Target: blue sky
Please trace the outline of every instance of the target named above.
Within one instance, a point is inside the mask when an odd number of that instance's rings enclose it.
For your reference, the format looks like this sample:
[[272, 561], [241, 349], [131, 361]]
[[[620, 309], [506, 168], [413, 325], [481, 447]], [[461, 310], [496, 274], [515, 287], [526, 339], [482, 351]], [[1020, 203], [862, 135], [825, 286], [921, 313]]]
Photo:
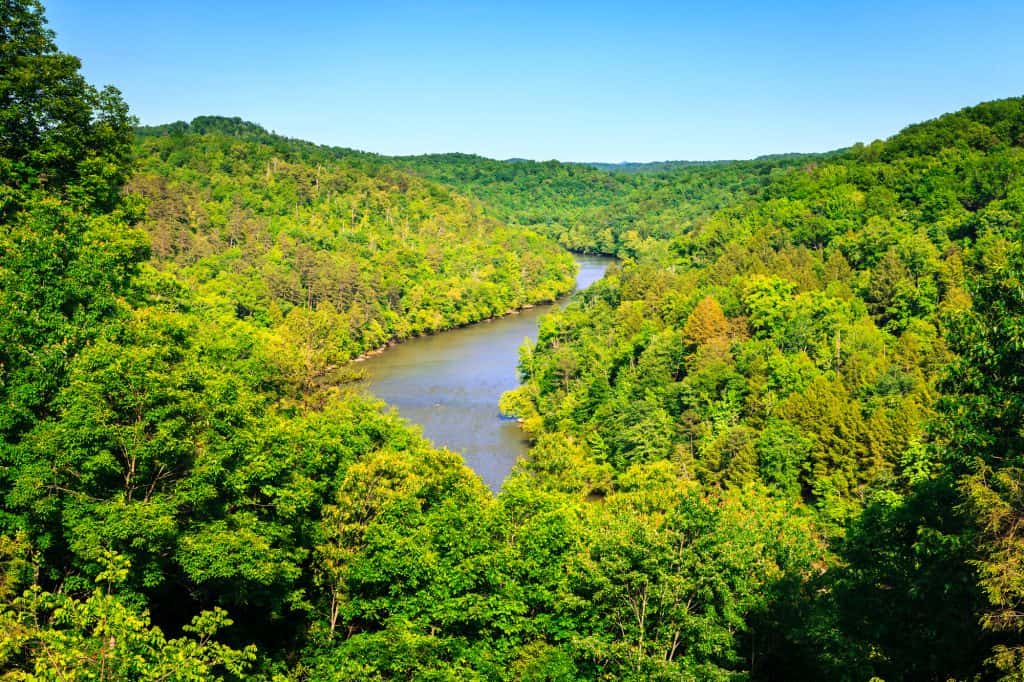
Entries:
[[94, 83], [117, 85], [142, 123], [163, 123], [206, 114], [237, 115], [289, 136], [387, 154], [463, 151], [494, 157], [601, 161], [746, 158], [768, 153], [822, 151], [891, 135], [907, 124], [990, 99], [1024, 94], [1024, 2], [792, 2], [782, 3], [722, 2], [392, 2], [386, 1], [298, 3], [224, 0], [133, 1], [49, 0], [46, 11], [62, 49], [82, 58], [85, 75]]

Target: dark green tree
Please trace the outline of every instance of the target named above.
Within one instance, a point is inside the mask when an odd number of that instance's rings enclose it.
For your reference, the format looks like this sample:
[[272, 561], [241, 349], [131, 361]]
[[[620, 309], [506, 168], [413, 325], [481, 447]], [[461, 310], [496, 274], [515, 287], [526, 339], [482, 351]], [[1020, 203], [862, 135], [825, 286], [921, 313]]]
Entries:
[[79, 73], [79, 60], [57, 50], [38, 1], [7, 1], [0, 3], [0, 223], [4, 224], [0, 234], [0, 436], [5, 441], [15, 441], [33, 419], [46, 415], [47, 405], [64, 381], [67, 363], [92, 336], [103, 321], [117, 314], [137, 265], [149, 255], [143, 234], [129, 226], [132, 208], [121, 200], [121, 187], [130, 170], [132, 120], [116, 89], [95, 90]]
[[131, 155], [131, 128], [133, 121], [118, 91], [110, 87], [99, 90], [87, 83], [79, 71], [81, 62], [75, 57], [61, 52], [54, 43], [54, 33], [47, 28], [42, 6], [38, 0], [4, 0], [0, 5], [0, 219], [9, 219], [32, 194], [41, 193], [68, 201], [78, 208], [110, 210], [119, 202], [121, 188], [127, 177]]
[[973, 309], [954, 318], [950, 338], [960, 357], [945, 383], [948, 394], [942, 405], [944, 417], [942, 425], [954, 471], [963, 473], [960, 486], [968, 511], [980, 534], [976, 566], [979, 583], [989, 602], [982, 619], [983, 627], [1000, 635], [992, 662], [1009, 678], [1017, 679], [1024, 671], [1024, 559], [1024, 535], [1020, 522], [1024, 515], [1024, 436], [1020, 430], [1024, 419], [1024, 254], [1018, 234], [1010, 249], [997, 253], [989, 262], [990, 268], [976, 280], [972, 293], [974, 301]]

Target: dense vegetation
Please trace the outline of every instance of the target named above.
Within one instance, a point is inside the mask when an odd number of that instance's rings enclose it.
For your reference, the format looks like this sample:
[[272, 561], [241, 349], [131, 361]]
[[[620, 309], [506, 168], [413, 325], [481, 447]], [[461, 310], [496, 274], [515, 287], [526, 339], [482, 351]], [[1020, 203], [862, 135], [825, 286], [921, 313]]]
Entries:
[[511, 229], [486, 216], [466, 199], [402, 171], [364, 163], [361, 156], [281, 138], [242, 121], [207, 117], [191, 123], [140, 130], [137, 170], [127, 189], [147, 204], [146, 228], [156, 266], [185, 285], [209, 316], [238, 317], [272, 332], [263, 343], [272, 347], [299, 346], [301, 354], [274, 352], [296, 383], [305, 388], [351, 358], [389, 342], [497, 316], [538, 301], [549, 301], [572, 289], [572, 263], [567, 253], [530, 231]]
[[1024, 99], [987, 103], [910, 128], [899, 135], [772, 178], [759, 197], [704, 217], [670, 241], [666, 255], [629, 262], [583, 295], [568, 310], [544, 319], [536, 345], [522, 348], [523, 387], [503, 397], [504, 409], [519, 415], [540, 443], [526, 469], [545, 485], [601, 497], [638, 469], [660, 462], [706, 489], [766, 486], [770, 495], [810, 514], [815, 535], [826, 543], [823, 574], [806, 577], [799, 619], [769, 665], [829, 678], [960, 679], [983, 673], [984, 653], [999, 641], [996, 666], [1010, 672], [1021, 665], [1016, 613], [1020, 592], [1015, 519], [1019, 518], [1019, 377], [1020, 257], [1024, 207]]
[[[493, 161], [461, 155], [392, 159], [285, 139], [236, 119], [210, 118], [137, 131], [116, 90], [96, 90], [81, 79], [78, 60], [57, 50], [37, 1], [0, 4], [0, 673], [6, 679], [508, 679], [1017, 679], [1023, 674], [1021, 496], [1024, 463], [1021, 341], [1024, 311], [1024, 98], [983, 104], [832, 155], [693, 165], [617, 174], [574, 164]], [[383, 342], [481, 319], [567, 290], [571, 263], [549, 237], [575, 248], [618, 253], [624, 262], [562, 313], [547, 317], [519, 361], [525, 385], [502, 399], [536, 441], [530, 455], [495, 498], [455, 454], [438, 450], [330, 369]]]
[[581, 164], [523, 161], [501, 162], [463, 153], [396, 158], [388, 161], [445, 184], [481, 201], [489, 212], [502, 221], [549, 236], [570, 250], [632, 257], [663, 249], [668, 239], [684, 231], [693, 219], [757, 194], [773, 174], [819, 156], [787, 156], [726, 163], [676, 164], [670, 172], [629, 174], [611, 173]]
[[[730, 165], [738, 162], [735, 161], [658, 161], [654, 162], [622, 162], [618, 163], [594, 162], [585, 164], [594, 168], [614, 173], [639, 174], [662, 173], [682, 168], [698, 166]], [[816, 158], [826, 158], [840, 152], [831, 152], [824, 154], [799, 154], [795, 153], [766, 155], [755, 158], [754, 161], [765, 161], [782, 162], [794, 160], [812, 160]]]

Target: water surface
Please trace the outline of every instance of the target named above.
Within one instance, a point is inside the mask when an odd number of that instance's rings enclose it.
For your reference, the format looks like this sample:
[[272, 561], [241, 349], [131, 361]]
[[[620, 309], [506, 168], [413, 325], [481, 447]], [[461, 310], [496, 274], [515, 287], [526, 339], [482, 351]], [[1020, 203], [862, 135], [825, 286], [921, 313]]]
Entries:
[[[438, 446], [462, 453], [468, 465], [478, 473], [492, 490], [497, 491], [519, 457], [526, 452], [528, 445], [517, 423], [500, 415], [497, 403], [502, 393], [519, 385], [517, 373], [518, 349], [526, 337], [536, 339], [539, 317], [557, 305], [566, 305], [567, 297], [554, 304], [540, 306], [509, 316], [407, 341], [365, 361], [361, 366], [366, 371], [370, 392], [397, 408], [404, 418], [421, 426], [425, 436]], [[576, 283], [577, 290], [584, 289], [600, 278], [613, 259], [594, 256], [575, 256], [580, 268]]]

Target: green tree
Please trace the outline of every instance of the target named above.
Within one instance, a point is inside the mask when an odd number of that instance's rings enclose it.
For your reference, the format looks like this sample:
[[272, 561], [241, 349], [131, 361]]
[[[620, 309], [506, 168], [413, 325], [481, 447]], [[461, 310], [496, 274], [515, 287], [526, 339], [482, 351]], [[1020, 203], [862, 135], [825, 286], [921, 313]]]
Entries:
[[185, 629], [184, 637], [168, 639], [161, 630], [151, 624], [149, 614], [134, 607], [114, 591], [127, 575], [131, 566], [122, 556], [107, 552], [103, 557], [104, 570], [97, 575], [98, 585], [87, 598], [80, 599], [62, 592], [50, 593], [34, 585], [13, 599], [0, 601], [0, 669], [4, 670], [4, 678], [29, 682], [68, 679], [95, 680], [128, 680], [198, 682], [208, 680], [242, 679], [256, 657], [255, 647], [234, 649], [213, 639], [220, 629], [232, 623], [223, 610], [199, 613]]
[[131, 117], [117, 90], [110, 86], [100, 91], [87, 83], [79, 72], [80, 61], [56, 48], [53, 32], [47, 29], [42, 6], [38, 0], [9, 0], [0, 5], [0, 218], [6, 222], [32, 195], [40, 193], [67, 201], [78, 209], [105, 211], [114, 208], [120, 200], [120, 190], [126, 178], [131, 154]]
[[1024, 255], [1018, 242], [972, 286], [973, 309], [959, 314], [953, 319], [952, 347], [961, 356], [945, 383], [949, 396], [942, 404], [944, 416], [943, 430], [956, 471], [963, 472], [961, 487], [968, 509], [981, 534], [976, 566], [980, 585], [990, 603], [982, 620], [984, 627], [1000, 635], [992, 661], [1010, 680], [1024, 674], [1024, 627], [1019, 614], [1024, 605], [1024, 539], [1018, 521], [1024, 513], [1024, 438], [1019, 427], [1024, 418], [1024, 361], [1020, 350], [1024, 334]]
[[619, 679], [676, 679], [680, 677], [727, 679], [749, 666], [756, 653], [746, 650], [742, 635], [752, 614], [765, 608], [780, 577], [790, 571], [806, 570], [815, 550], [802, 522], [788, 514], [784, 506], [771, 504], [753, 486], [726, 493], [704, 494], [694, 481], [681, 481], [672, 465], [665, 463], [633, 467], [620, 480], [620, 491], [608, 497], [604, 504], [586, 509], [586, 545], [571, 565], [579, 631], [573, 640], [579, 667], [591, 676], [613, 676]]
[[117, 314], [131, 276], [148, 253], [143, 235], [125, 224], [131, 217], [130, 205], [122, 203], [121, 186], [129, 170], [132, 121], [116, 89], [94, 90], [79, 73], [79, 60], [58, 50], [44, 21], [42, 6], [36, 1], [13, 0], [0, 4], [0, 222], [5, 226], [0, 235], [0, 435], [6, 441], [16, 440], [33, 419], [45, 415], [48, 402], [63, 383], [67, 361], [89, 340], [103, 321]]

